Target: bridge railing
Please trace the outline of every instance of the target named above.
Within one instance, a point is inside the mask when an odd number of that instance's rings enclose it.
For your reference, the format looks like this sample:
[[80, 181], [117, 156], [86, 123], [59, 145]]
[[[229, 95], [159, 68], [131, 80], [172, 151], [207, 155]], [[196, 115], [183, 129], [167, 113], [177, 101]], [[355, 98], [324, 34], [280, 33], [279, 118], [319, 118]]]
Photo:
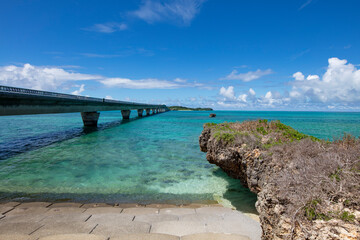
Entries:
[[108, 103], [122, 104], [131, 105], [146, 105], [153, 106], [155, 105], [131, 102], [121, 101], [109, 99], [89, 97], [76, 95], [66, 94], [53, 92], [36, 90], [31, 89], [19, 88], [15, 87], [3, 86], [0, 85], [0, 92], [11, 93], [16, 93], [32, 95], [43, 96], [55, 97], [62, 98], [77, 100], [92, 101]]

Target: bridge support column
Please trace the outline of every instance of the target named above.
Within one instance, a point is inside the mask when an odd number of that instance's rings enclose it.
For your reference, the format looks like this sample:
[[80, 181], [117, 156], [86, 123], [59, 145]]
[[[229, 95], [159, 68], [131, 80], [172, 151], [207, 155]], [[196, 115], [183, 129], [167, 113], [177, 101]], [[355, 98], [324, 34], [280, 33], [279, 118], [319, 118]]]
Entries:
[[150, 114], [150, 109], [146, 109], [146, 115], [149, 116]]
[[84, 126], [89, 127], [96, 127], [99, 117], [100, 113], [98, 112], [81, 112], [82, 119], [84, 124]]
[[143, 115], [143, 113], [144, 109], [139, 109], [137, 111], [138, 113], [138, 117], [142, 117]]
[[121, 110], [121, 112], [123, 119], [130, 119], [130, 115], [131, 111], [129, 110]]

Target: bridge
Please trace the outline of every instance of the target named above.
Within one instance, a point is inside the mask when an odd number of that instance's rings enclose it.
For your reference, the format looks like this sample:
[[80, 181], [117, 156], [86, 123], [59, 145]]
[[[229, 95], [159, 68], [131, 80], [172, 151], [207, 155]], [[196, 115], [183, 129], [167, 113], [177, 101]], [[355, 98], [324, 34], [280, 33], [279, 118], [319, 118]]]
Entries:
[[96, 126], [100, 115], [99, 111], [107, 111], [120, 110], [122, 115], [123, 119], [129, 119], [130, 117], [131, 110], [137, 110], [138, 117], [142, 117], [145, 110], [146, 115], [147, 115], [170, 111], [165, 105], [160, 105], [139, 103], [113, 100], [102, 98], [97, 98], [74, 95], [43, 91], [5, 86], [0, 86], [0, 116], [15, 115], [42, 114], [80, 112], [83, 120], [84, 126]]

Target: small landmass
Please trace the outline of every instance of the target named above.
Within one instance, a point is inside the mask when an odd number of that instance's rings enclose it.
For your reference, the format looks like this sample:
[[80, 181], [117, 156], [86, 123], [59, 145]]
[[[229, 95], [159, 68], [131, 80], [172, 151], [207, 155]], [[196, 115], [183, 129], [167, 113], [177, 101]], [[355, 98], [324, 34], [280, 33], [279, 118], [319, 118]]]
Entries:
[[167, 107], [172, 111], [213, 111], [213, 109], [211, 108], [192, 108], [181, 106], [169, 106], [171, 107]]
[[257, 194], [258, 199], [256, 205], [263, 231], [262, 240], [283, 239], [360, 239], [360, 165], [359, 161], [360, 151], [360, 139], [345, 134], [343, 138], [332, 142], [323, 140], [301, 133], [279, 121], [256, 120], [252, 121], [219, 124], [211, 123], [205, 124], [199, 142], [201, 151], [207, 152], [207, 160], [223, 169], [228, 175], [239, 180], [246, 187]]

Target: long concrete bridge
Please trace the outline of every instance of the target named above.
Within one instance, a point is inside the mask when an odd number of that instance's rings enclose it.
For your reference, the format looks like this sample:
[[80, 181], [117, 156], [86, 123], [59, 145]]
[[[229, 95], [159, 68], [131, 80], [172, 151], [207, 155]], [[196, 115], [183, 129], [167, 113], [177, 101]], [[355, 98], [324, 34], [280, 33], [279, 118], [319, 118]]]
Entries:
[[138, 116], [142, 117], [145, 110], [146, 115], [169, 111], [166, 105], [160, 105], [129, 102], [106, 99], [81, 96], [43, 91], [28, 89], [3, 86], [0, 85], [0, 116], [13, 115], [43, 114], [80, 112], [83, 120], [84, 126], [96, 126], [100, 115], [99, 111], [106, 111], [121, 110], [121, 112], [123, 119], [129, 119], [130, 117], [131, 110], [137, 110]]

